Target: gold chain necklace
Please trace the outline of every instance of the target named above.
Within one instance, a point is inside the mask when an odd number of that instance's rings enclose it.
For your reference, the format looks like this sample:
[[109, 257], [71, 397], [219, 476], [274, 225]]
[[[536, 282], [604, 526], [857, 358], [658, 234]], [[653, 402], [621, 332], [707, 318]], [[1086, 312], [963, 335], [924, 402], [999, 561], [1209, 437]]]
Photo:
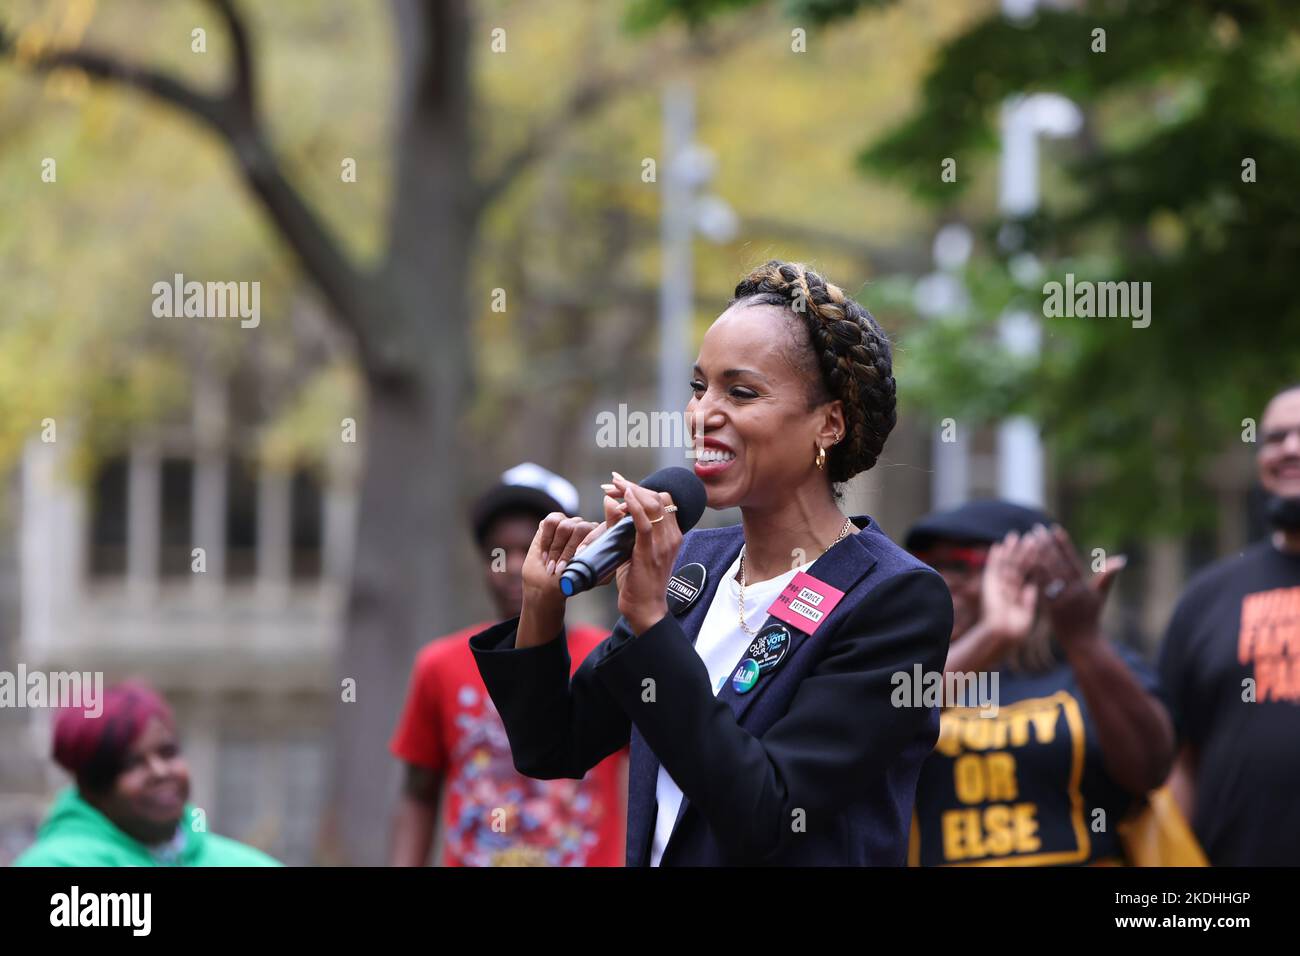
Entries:
[[[755, 636], [759, 633], [757, 628], [750, 628], [747, 624], [745, 618], [745, 607], [744, 594], [746, 585], [745, 564], [745, 548], [742, 544], [739, 565], [739, 592], [738, 597], [739, 623], [742, 631], [751, 636]], [[830, 547], [833, 547], [846, 537], [854, 527], [850, 518], [846, 518], [838, 536]]]

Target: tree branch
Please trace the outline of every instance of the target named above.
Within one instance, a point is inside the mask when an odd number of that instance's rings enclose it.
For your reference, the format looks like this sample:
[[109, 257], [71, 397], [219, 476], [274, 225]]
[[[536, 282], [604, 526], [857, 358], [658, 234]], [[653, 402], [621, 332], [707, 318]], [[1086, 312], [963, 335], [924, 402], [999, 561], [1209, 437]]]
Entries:
[[[65, 68], [81, 70], [91, 78], [141, 91], [202, 121], [222, 138], [236, 158], [243, 178], [271, 217], [308, 276], [321, 291], [341, 325], [353, 335], [363, 356], [367, 350], [363, 317], [370, 284], [343, 253], [326, 228], [284, 174], [271, 149], [253, 105], [254, 73], [248, 32], [231, 0], [209, 0], [230, 30], [234, 51], [234, 76], [228, 91], [220, 97], [201, 92], [171, 76], [88, 48], [44, 51], [31, 56], [25, 65], [37, 72], [46, 73]], [[14, 57], [16, 51], [11, 37], [0, 28], [0, 57]]]
[[[33, 71], [48, 73], [61, 69], [80, 70], [91, 78], [113, 82], [138, 90], [189, 113], [220, 132], [225, 132], [223, 99], [199, 92], [171, 76], [119, 60], [109, 55], [86, 49], [39, 52], [26, 62]], [[12, 38], [0, 27], [0, 56], [14, 57], [15, 50]]]
[[237, 104], [249, 117], [255, 116], [255, 98], [254, 75], [251, 46], [247, 30], [242, 18], [235, 9], [231, 0], [208, 0], [224, 21], [232, 42], [234, 70], [228, 95], [231, 101]]
[[694, 62], [707, 61], [734, 49], [757, 33], [751, 21], [728, 29], [701, 29], [690, 37], [685, 48], [675, 55], [665, 56], [662, 50], [653, 50], [640, 61], [617, 73], [591, 77], [577, 86], [561, 111], [535, 127], [522, 145], [502, 163], [498, 170], [479, 187], [475, 195], [476, 208], [482, 208], [496, 199], [526, 169], [547, 154], [566, 134], [574, 124], [591, 115], [622, 93], [632, 88], [647, 89], [657, 77], [670, 73], [686, 71]]
[[469, 119], [472, 91], [468, 81], [469, 17], [465, 0], [393, 0], [394, 26], [399, 32], [398, 89], [394, 127], [394, 179], [388, 216], [386, 256], [380, 270], [386, 285], [401, 294], [414, 291], [418, 284], [403, 280], [424, 275], [434, 258], [444, 253], [447, 242], [463, 242], [463, 237], [473, 233], [473, 207], [468, 203], [472, 145], [469, 139]]
[[627, 88], [637, 78], [633, 72], [604, 83], [593, 80], [583, 83], [570, 97], [565, 106], [556, 114], [533, 129], [522, 146], [507, 158], [500, 167], [477, 191], [475, 202], [480, 209], [491, 203], [530, 166], [553, 149], [574, 124], [594, 112], [614, 97], [615, 93]]

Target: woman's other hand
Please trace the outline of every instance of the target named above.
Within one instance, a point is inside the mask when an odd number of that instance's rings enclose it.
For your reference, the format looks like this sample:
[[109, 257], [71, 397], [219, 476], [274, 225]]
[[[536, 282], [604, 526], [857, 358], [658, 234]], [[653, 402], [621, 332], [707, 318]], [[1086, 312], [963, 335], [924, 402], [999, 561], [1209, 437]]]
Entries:
[[1072, 644], [1100, 638], [1100, 619], [1107, 595], [1115, 576], [1126, 564], [1126, 557], [1120, 556], [1108, 559], [1100, 572], [1089, 576], [1078, 556], [1067, 532], [1059, 525], [1049, 529], [1039, 526], [1030, 533], [1034, 548], [1033, 561], [1045, 611], [1049, 616], [1055, 637], [1064, 649]]
[[[623, 497], [623, 506], [634, 521], [636, 537], [631, 559], [617, 570], [616, 579], [619, 592], [619, 610], [636, 635], [642, 634], [668, 614], [666, 594], [667, 585], [683, 536], [673, 512], [665, 510], [674, 503], [668, 493], [649, 490], [614, 474], [615, 491]], [[606, 513], [608, 518], [612, 498], [606, 497]]]
[[524, 602], [536, 606], [563, 604], [565, 598], [559, 587], [560, 575], [580, 546], [597, 536], [604, 526], [578, 517], [569, 517], [560, 512], [552, 512], [541, 521], [524, 563], [523, 572]]
[[1033, 628], [1037, 603], [1037, 589], [1030, 577], [1031, 561], [1035, 549], [1030, 536], [1009, 532], [1002, 541], [990, 547], [981, 583], [981, 624], [984, 631], [1001, 648], [1009, 650], [1022, 644]]

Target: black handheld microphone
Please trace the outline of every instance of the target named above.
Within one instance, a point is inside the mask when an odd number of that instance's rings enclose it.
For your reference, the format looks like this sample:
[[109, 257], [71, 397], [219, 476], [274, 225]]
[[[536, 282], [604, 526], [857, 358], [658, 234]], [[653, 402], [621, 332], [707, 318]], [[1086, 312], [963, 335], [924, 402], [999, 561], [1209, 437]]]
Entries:
[[[625, 515], [567, 564], [561, 576], [560, 589], [567, 598], [589, 589], [629, 558], [633, 549], [636, 533], [632, 515]], [[694, 473], [684, 467], [674, 466], [657, 470], [638, 484], [653, 491], [669, 492], [677, 509], [675, 516], [683, 533], [693, 528], [702, 515], [707, 503], [707, 493], [702, 482]]]

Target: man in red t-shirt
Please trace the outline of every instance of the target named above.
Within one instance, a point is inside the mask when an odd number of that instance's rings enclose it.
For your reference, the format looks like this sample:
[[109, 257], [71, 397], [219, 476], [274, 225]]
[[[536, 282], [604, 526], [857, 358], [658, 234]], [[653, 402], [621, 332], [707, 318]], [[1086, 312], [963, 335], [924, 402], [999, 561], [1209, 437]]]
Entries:
[[[533, 780], [515, 771], [504, 727], [485, 688], [468, 645], [469, 638], [492, 623], [484, 622], [431, 642], [418, 655], [408, 697], [389, 748], [407, 767], [393, 832], [389, 864], [419, 866], [427, 862], [441, 812], [443, 866], [531, 865], [556, 866], [622, 866], [624, 861], [625, 755], [614, 754], [590, 770], [582, 780]], [[473, 507], [472, 528], [483, 555], [487, 586], [501, 620], [519, 615], [522, 604], [522, 566], [540, 520], [551, 511], [577, 514], [578, 497], [572, 483], [528, 462], [510, 470]], [[568, 629], [569, 654], [574, 669], [609, 632], [576, 624]]]

